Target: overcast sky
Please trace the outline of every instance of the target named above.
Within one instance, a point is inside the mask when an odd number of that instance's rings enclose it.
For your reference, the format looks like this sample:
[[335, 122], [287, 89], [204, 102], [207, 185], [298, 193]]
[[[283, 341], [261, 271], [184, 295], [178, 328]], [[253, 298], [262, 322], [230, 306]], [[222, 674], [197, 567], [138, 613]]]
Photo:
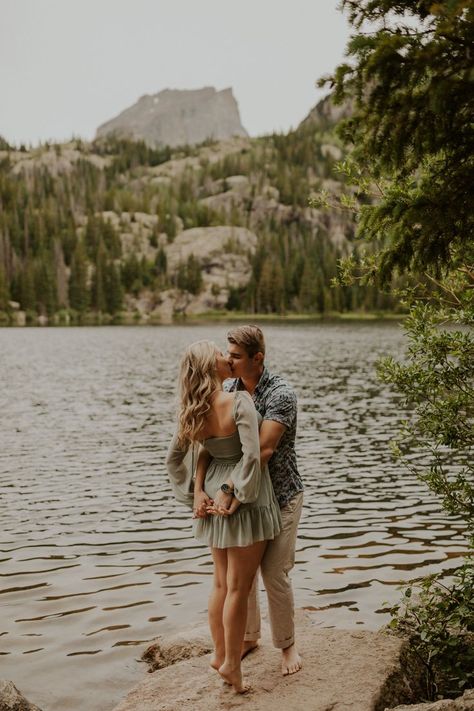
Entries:
[[219, 89], [232, 87], [240, 108], [242, 123], [252, 136], [296, 126], [327, 90], [315, 89], [315, 79], [333, 70], [342, 59], [349, 34], [348, 22], [338, 9], [336, 0], [137, 0], [0, 0], [0, 135], [13, 143], [36, 143], [40, 140], [65, 140], [74, 135], [91, 139], [99, 125], [132, 104], [143, 94], [153, 94], [165, 88], [187, 89], [213, 86]]

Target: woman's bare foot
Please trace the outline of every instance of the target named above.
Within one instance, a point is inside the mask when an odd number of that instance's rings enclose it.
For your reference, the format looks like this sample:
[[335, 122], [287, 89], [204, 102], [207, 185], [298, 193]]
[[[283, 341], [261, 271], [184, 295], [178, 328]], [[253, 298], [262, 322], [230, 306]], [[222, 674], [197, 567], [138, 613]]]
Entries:
[[302, 669], [302, 660], [296, 649], [294, 644], [289, 647], [285, 649], [282, 649], [282, 663], [281, 667], [283, 675], [290, 675], [295, 673]]
[[258, 641], [250, 640], [248, 641], [244, 641], [242, 645], [241, 656], [241, 660], [242, 660], [249, 654], [259, 646]]
[[220, 666], [223, 664], [223, 657], [219, 657], [219, 656], [215, 650], [214, 651], [211, 656], [210, 664], [211, 668], [217, 671], [219, 671]]
[[231, 685], [236, 693], [242, 694], [247, 692], [250, 690], [250, 686], [242, 681], [242, 673], [240, 667], [234, 668], [230, 667], [224, 663], [219, 669], [219, 673], [224, 680], [226, 682]]

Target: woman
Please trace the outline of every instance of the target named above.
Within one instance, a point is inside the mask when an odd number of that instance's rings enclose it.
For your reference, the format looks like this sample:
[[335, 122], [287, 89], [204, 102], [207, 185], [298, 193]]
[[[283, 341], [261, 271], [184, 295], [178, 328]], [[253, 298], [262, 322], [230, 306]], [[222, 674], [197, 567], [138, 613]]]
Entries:
[[[194, 532], [197, 539], [210, 545], [214, 566], [213, 588], [209, 600], [209, 623], [215, 647], [211, 665], [237, 693], [243, 693], [249, 688], [242, 682], [241, 653], [247, 615], [247, 598], [266, 546], [266, 541], [278, 535], [281, 523], [280, 513], [267, 468], [261, 470], [257, 411], [248, 392], [225, 393], [221, 383], [232, 375], [228, 362], [215, 344], [209, 341], [199, 341], [189, 347], [182, 358], [179, 377], [178, 427], [167, 456], [167, 469], [177, 499], [195, 508]], [[205, 476], [192, 481], [197, 457], [196, 444], [201, 444], [210, 454], [212, 458]], [[203, 502], [207, 510], [203, 513]]]

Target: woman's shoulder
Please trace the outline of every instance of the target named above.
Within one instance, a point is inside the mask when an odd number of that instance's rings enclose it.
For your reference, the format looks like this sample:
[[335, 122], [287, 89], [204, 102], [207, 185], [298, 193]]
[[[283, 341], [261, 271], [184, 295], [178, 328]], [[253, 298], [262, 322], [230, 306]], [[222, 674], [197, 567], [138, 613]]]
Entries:
[[234, 404], [233, 407], [234, 417], [240, 414], [251, 412], [252, 414], [257, 411], [255, 409], [255, 404], [251, 395], [247, 391], [244, 390], [240, 391], [236, 391], [235, 394]]
[[240, 400], [246, 402], [254, 403], [253, 399], [249, 392], [245, 390], [240, 390], [233, 393], [230, 393], [235, 396], [235, 400]]
[[215, 398], [214, 403], [220, 405], [225, 405], [231, 403], [235, 400], [235, 397], [236, 393], [232, 392], [220, 391]]

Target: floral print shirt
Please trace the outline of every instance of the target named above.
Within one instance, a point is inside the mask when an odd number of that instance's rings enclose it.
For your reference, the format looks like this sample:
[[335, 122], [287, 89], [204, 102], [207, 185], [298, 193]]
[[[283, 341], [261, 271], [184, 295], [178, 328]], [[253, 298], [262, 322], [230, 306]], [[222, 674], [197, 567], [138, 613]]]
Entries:
[[[295, 392], [287, 382], [279, 376], [270, 373], [265, 367], [262, 375], [252, 396], [257, 410], [264, 420], [272, 420], [283, 424], [286, 428], [277, 447], [268, 463], [270, 476], [279, 505], [282, 508], [304, 488], [297, 466], [295, 447], [297, 420], [297, 401]], [[246, 390], [240, 378], [225, 381], [224, 389], [229, 392], [240, 390]]]

